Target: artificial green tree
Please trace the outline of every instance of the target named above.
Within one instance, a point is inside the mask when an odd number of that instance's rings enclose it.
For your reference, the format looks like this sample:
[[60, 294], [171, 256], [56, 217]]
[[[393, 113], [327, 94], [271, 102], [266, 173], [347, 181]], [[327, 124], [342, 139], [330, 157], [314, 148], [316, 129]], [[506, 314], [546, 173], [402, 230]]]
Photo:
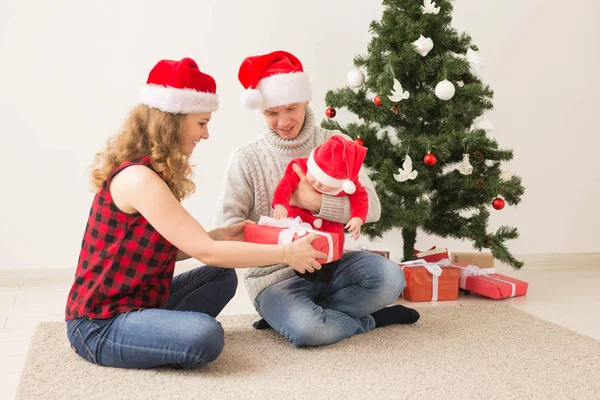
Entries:
[[[505, 204], [516, 205], [524, 192], [521, 179], [502, 170], [501, 164], [514, 158], [511, 149], [501, 149], [489, 133], [492, 128], [484, 113], [492, 108], [493, 91], [480, 80], [481, 59], [471, 37], [452, 28], [453, 1], [383, 0], [384, 10], [380, 21], [373, 21], [369, 27], [372, 35], [367, 54], [356, 56], [354, 62], [356, 69], [348, 73], [348, 87], [329, 91], [326, 96], [328, 118], [321, 123], [324, 128], [341, 130], [369, 149], [364, 163], [368, 168], [382, 205], [381, 219], [376, 223], [365, 225], [364, 231], [372, 240], [395, 228], [401, 230], [403, 239], [403, 255], [405, 260], [413, 259], [418, 229], [437, 236], [471, 240], [475, 249], [489, 248], [494, 257], [519, 269], [524, 264], [515, 259], [504, 243], [519, 236], [515, 227], [502, 226], [494, 233], [487, 231], [491, 209], [501, 210]], [[345, 108], [360, 118], [360, 122], [340, 125], [335, 118], [335, 108]]]

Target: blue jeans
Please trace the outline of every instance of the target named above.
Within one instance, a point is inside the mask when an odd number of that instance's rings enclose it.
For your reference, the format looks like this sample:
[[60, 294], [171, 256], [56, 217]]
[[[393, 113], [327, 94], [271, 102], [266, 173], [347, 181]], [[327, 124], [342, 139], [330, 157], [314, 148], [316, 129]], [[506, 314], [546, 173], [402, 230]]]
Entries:
[[374, 319], [370, 314], [393, 303], [400, 295], [406, 284], [403, 272], [399, 266], [386, 258], [367, 252], [352, 252], [344, 254], [331, 283], [327, 284], [309, 281], [296, 276], [272, 285], [263, 290], [256, 298], [255, 307], [258, 312], [269, 324], [295, 346], [310, 346], [332, 344], [356, 334], [368, 331], [375, 327]]
[[99, 365], [124, 368], [149, 368], [166, 365], [184, 368], [195, 368], [214, 360], [220, 355], [224, 345], [224, 331], [215, 318], [235, 294], [237, 287], [237, 278], [235, 270], [204, 266], [173, 277], [170, 297], [161, 309], [145, 309], [132, 311], [107, 319], [92, 319], [86, 317], [67, 321], [67, 334], [73, 350], [84, 359]]

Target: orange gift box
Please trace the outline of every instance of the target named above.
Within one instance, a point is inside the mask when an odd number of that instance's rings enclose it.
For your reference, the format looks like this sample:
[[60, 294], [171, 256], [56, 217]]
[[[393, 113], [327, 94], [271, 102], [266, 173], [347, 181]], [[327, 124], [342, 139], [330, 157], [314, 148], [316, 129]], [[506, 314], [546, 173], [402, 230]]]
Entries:
[[[290, 219], [278, 220], [268, 217], [261, 217], [259, 224], [249, 224], [244, 227], [244, 242], [263, 244], [275, 244], [288, 243], [312, 232], [317, 233], [319, 236], [312, 242], [312, 246], [317, 250], [329, 256], [328, 259], [316, 259], [321, 265], [330, 262], [335, 261], [341, 258], [339, 251], [339, 239], [338, 234], [333, 233], [316, 231], [308, 228], [309, 225], [302, 224], [299, 218], [295, 220]], [[279, 224], [287, 226], [271, 226], [265, 224]], [[287, 237], [287, 240], [281, 238]]]
[[413, 302], [436, 301], [452, 301], [458, 299], [459, 286], [461, 270], [450, 266], [448, 260], [443, 260], [439, 263], [427, 263], [422, 260], [416, 260], [418, 261], [399, 264], [403, 270], [407, 284], [403, 292], [403, 297], [409, 301]]

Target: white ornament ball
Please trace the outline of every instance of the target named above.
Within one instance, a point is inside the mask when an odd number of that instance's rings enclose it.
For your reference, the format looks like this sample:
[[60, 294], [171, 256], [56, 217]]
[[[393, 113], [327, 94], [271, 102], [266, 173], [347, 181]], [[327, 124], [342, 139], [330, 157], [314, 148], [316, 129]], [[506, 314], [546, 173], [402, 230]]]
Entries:
[[454, 95], [456, 90], [454, 86], [451, 82], [447, 80], [443, 80], [436, 85], [435, 90], [435, 95], [440, 99], [446, 101], [451, 99]]
[[348, 73], [347, 78], [348, 84], [352, 87], [359, 87], [363, 85], [365, 81], [365, 75], [359, 70], [353, 70]]

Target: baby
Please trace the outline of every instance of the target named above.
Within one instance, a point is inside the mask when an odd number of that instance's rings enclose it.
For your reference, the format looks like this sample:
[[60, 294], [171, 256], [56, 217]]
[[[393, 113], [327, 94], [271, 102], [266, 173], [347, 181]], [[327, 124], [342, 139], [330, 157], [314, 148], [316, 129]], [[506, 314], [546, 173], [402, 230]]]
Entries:
[[[343, 255], [344, 239], [344, 228], [348, 229], [355, 240], [359, 237], [361, 227], [365, 221], [368, 210], [368, 194], [358, 180], [358, 174], [367, 152], [366, 148], [339, 135], [334, 135], [324, 143], [313, 150], [308, 158], [298, 158], [291, 161], [275, 191], [272, 203], [274, 217], [280, 219], [299, 216], [303, 222], [309, 223], [317, 230], [325, 232], [339, 234], [339, 254]], [[307, 182], [318, 192], [323, 195], [338, 196], [348, 196], [350, 201], [350, 220], [345, 226], [341, 223], [316, 218], [311, 211], [290, 205], [290, 199], [300, 180], [293, 168], [294, 163], [298, 165], [306, 175]], [[340, 260], [324, 264], [321, 269], [312, 273], [296, 274], [309, 280], [325, 283], [331, 282]]]

